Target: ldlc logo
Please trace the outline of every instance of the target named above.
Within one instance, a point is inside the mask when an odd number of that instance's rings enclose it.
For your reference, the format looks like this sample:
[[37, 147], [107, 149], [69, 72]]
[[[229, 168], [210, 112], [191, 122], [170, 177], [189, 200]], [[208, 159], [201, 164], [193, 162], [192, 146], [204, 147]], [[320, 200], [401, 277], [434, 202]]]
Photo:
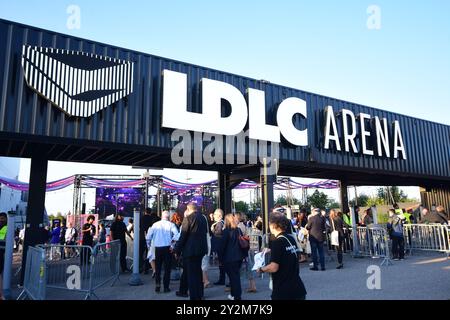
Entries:
[[[248, 130], [250, 139], [280, 143], [281, 134], [293, 146], [308, 146], [308, 128], [300, 130], [293, 124], [293, 117], [298, 114], [307, 120], [307, 102], [297, 97], [288, 97], [280, 102], [276, 111], [276, 117], [277, 125], [270, 125], [266, 123], [265, 91], [247, 88], [245, 97], [239, 89], [228, 83], [204, 78], [200, 79], [202, 113], [188, 111], [188, 87], [186, 74], [169, 70], [163, 70], [163, 102], [162, 127], [201, 132], [215, 135], [236, 136], [245, 129], [248, 120]], [[335, 114], [332, 106], [325, 106], [324, 137], [324, 149], [330, 149], [332, 141], [337, 151], [360, 153], [365, 155], [407, 160], [407, 155], [399, 121], [395, 120], [390, 126], [387, 119], [376, 116], [372, 119], [371, 115], [361, 112], [356, 115], [350, 110], [343, 108], [339, 114]], [[231, 107], [231, 112], [227, 117], [223, 117], [221, 110], [223, 100], [227, 101]], [[342, 127], [337, 126], [336, 118], [342, 118]], [[340, 144], [346, 146], [343, 151]]]
[[29, 46], [24, 44], [22, 55], [22, 63], [25, 79], [29, 87], [71, 116], [88, 117], [118, 101], [133, 92], [133, 70], [135, 65], [131, 62], [77, 51]]

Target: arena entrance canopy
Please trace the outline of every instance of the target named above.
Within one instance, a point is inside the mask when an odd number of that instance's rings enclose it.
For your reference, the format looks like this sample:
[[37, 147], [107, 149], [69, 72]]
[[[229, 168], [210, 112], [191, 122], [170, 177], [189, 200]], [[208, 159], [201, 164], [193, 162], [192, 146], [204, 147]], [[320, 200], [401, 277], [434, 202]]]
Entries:
[[[38, 241], [35, 235], [43, 219], [47, 165], [48, 160], [204, 170], [219, 171], [218, 181], [220, 205], [226, 211], [231, 210], [231, 189], [245, 179], [260, 180], [260, 162], [249, 161], [257, 154], [269, 155], [263, 142], [269, 141], [279, 147], [276, 159], [279, 175], [340, 180], [342, 206], [347, 210], [346, 185], [418, 185], [428, 189], [428, 202], [437, 193], [449, 210], [450, 196], [450, 130], [449, 126], [365, 106], [183, 62], [155, 56], [3, 20], [0, 20], [0, 156], [31, 158], [30, 188], [27, 221], [28, 232], [25, 247]], [[248, 131], [249, 139], [245, 138], [245, 148], [225, 148], [223, 155], [237, 161], [217, 161], [209, 163], [195, 157], [210, 146], [205, 140], [215, 141], [212, 135], [232, 137], [241, 130]], [[195, 161], [174, 161], [172, 150], [180, 145]], [[264, 181], [266, 203], [273, 203], [273, 178]], [[242, 152], [246, 161], [239, 161]], [[182, 114], [188, 121], [179, 120]]]
[[[183, 182], [172, 179], [165, 176], [135, 175], [85, 174], [77, 174], [46, 183], [46, 192], [56, 191], [70, 187], [74, 187], [73, 204], [73, 214], [85, 214], [82, 209], [82, 189], [87, 188], [93, 188], [101, 190], [108, 189], [115, 189], [119, 190], [130, 189], [143, 189], [142, 197], [139, 202], [145, 203], [145, 199], [155, 198], [159, 215], [161, 203], [161, 198], [186, 194], [190, 194], [196, 191], [200, 191], [209, 193], [218, 191], [218, 180], [212, 180], [194, 183]], [[339, 188], [339, 182], [332, 180], [325, 180], [308, 183], [300, 183], [288, 177], [277, 177], [277, 181], [274, 184], [274, 190], [283, 191], [315, 189], [335, 189]], [[0, 176], [0, 183], [11, 189], [21, 191], [29, 191], [29, 184], [18, 180]], [[246, 179], [233, 189], [246, 190], [260, 188], [260, 185], [250, 180]], [[151, 186], [157, 190], [156, 195], [150, 195], [149, 189]]]

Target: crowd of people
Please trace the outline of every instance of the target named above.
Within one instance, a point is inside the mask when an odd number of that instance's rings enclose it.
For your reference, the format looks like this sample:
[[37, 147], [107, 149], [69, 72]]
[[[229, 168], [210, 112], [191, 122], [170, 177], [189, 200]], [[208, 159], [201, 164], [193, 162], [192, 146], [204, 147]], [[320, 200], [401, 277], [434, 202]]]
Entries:
[[[56, 255], [63, 259], [73, 257], [78, 253], [82, 266], [90, 263], [90, 250], [73, 251], [72, 246], [79, 244], [83, 246], [93, 247], [95, 243], [103, 243], [116, 240], [120, 241], [120, 265], [122, 273], [130, 273], [127, 263], [127, 239], [139, 241], [140, 271], [147, 275], [151, 269], [157, 294], [171, 292], [170, 284], [171, 274], [174, 269], [181, 269], [180, 282], [175, 295], [201, 301], [205, 296], [205, 289], [215, 286], [223, 286], [229, 300], [241, 300], [242, 296], [241, 271], [246, 273], [248, 282], [247, 293], [257, 293], [255, 278], [261, 273], [269, 273], [271, 279], [272, 299], [306, 299], [306, 290], [299, 275], [299, 265], [311, 260], [310, 271], [326, 271], [324, 251], [331, 247], [337, 254], [337, 262], [336, 269], [343, 269], [343, 253], [347, 250], [352, 250], [351, 230], [354, 218], [355, 225], [370, 227], [374, 222], [372, 210], [367, 208], [361, 215], [357, 206], [354, 216], [334, 209], [329, 210], [314, 208], [309, 212], [305, 209], [300, 209], [298, 213], [289, 212], [291, 208], [278, 206], [273, 209], [269, 216], [267, 241], [263, 240], [264, 229], [262, 216], [258, 215], [253, 219], [247, 219], [247, 215], [240, 213], [225, 213], [220, 208], [208, 215], [201, 213], [196, 203], [189, 203], [183, 213], [165, 211], [159, 216], [148, 207], [141, 219], [139, 233], [135, 235], [133, 219], [129, 219], [126, 226], [122, 213], [118, 213], [108, 232], [103, 223], [99, 223], [97, 231], [94, 215], [89, 215], [79, 231], [70, 222], [66, 225], [64, 221], [55, 222], [52, 228], [46, 227], [42, 229], [42, 243], [52, 244], [50, 259]], [[420, 218], [394, 204], [389, 211], [389, 217], [386, 228], [391, 239], [393, 260], [403, 260], [405, 255], [404, 225], [413, 223], [430, 224], [448, 224], [447, 216], [443, 207], [423, 208]], [[4, 251], [1, 246], [6, 236], [7, 214], [0, 213], [0, 276], [2, 272]], [[217, 281], [210, 281], [208, 274], [210, 263], [218, 262], [219, 272]], [[268, 258], [263, 266], [255, 270], [255, 254], [263, 251]], [[15, 232], [19, 242], [23, 242], [23, 230]], [[0, 299], [4, 298], [0, 290]]]

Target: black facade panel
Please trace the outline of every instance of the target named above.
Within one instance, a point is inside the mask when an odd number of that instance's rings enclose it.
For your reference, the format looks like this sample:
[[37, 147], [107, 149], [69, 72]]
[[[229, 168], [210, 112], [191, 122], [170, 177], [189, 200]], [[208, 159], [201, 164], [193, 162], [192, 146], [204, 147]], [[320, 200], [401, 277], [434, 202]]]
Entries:
[[[312, 161], [315, 165], [333, 166], [337, 169], [363, 169], [373, 173], [392, 174], [422, 177], [450, 182], [450, 126], [431, 122], [314, 94], [220, 71], [94, 42], [18, 24], [0, 19], [0, 132], [41, 136], [45, 143], [45, 137], [64, 138], [75, 140], [81, 139], [91, 143], [99, 142], [134, 145], [141, 149], [146, 147], [150, 149], [161, 148], [169, 152], [173, 144], [170, 139], [171, 130], [161, 128], [162, 71], [166, 69], [186, 73], [188, 77], [188, 110], [201, 113], [200, 79], [204, 77], [229, 83], [236, 86], [244, 96], [247, 88], [256, 88], [266, 92], [266, 122], [275, 125], [277, 108], [282, 100], [290, 96], [304, 99], [307, 103], [307, 120], [297, 116], [294, 121], [297, 128], [308, 128], [308, 137], [309, 147], [294, 147], [284, 141], [281, 146], [281, 165], [283, 161], [296, 162], [303, 167]], [[23, 45], [27, 45], [79, 51], [135, 62], [133, 93], [87, 118], [80, 118], [68, 115], [29, 88], [25, 82], [21, 62]], [[396, 119], [400, 124], [407, 153], [407, 160], [340, 152], [335, 149], [325, 150], [323, 146], [324, 108], [329, 105], [333, 106], [335, 113], [344, 108], [354, 111], [355, 115], [362, 112], [388, 119], [389, 127]], [[369, 145], [376, 153], [376, 145], [369, 141]], [[338, 120], [337, 124], [340, 130], [341, 124]]]

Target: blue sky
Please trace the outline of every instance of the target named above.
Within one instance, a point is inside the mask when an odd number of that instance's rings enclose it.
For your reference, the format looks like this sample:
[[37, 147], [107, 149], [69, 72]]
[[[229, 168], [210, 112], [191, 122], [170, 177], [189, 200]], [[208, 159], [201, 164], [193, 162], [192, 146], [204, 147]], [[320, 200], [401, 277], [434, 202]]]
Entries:
[[[48, 29], [112, 44], [273, 82], [321, 94], [438, 122], [450, 124], [450, 21], [450, 0], [415, 1], [370, 1], [358, 0], [338, 1], [330, 0], [308, 1], [180, 1], [50, 1], [46, 0], [6, 1], [0, 0], [0, 17]], [[66, 26], [67, 17], [66, 8], [73, 3], [81, 8], [81, 29], [69, 30]], [[381, 11], [381, 30], [369, 30], [366, 25], [368, 5], [378, 5]]]
[[[50, 1], [46, 0], [10, 1], [0, 0], [0, 17], [51, 30], [226, 71], [362, 104], [450, 125], [450, 0], [413, 1], [357, 0], [340, 1], [330, 0], [306, 1], [170, 1]], [[69, 15], [66, 11], [71, 4], [79, 6], [81, 13], [81, 29], [69, 30], [66, 25]], [[381, 10], [381, 30], [370, 30], [367, 26], [368, 15], [367, 8], [376, 4]], [[56, 165], [49, 173], [50, 180], [64, 176], [64, 169]], [[20, 176], [27, 179], [27, 169]], [[206, 174], [197, 176], [202, 180]]]

